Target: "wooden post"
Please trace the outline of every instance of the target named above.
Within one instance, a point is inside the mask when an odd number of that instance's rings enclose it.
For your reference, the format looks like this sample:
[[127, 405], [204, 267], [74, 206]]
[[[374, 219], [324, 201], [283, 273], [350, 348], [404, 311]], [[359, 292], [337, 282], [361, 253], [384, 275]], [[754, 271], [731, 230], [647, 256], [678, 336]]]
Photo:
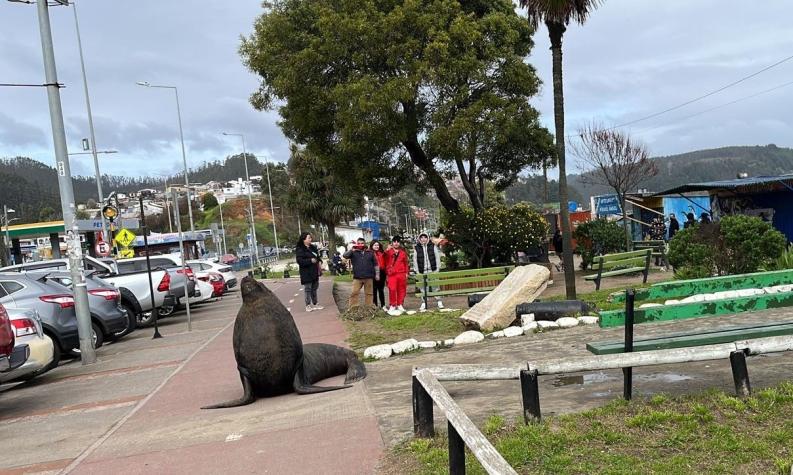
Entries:
[[450, 475], [463, 475], [466, 473], [465, 460], [465, 443], [451, 422], [448, 422], [448, 440], [449, 462], [449, 471]]
[[523, 405], [524, 420], [526, 424], [541, 421], [541, 411], [539, 395], [538, 374], [537, 370], [520, 370], [520, 379]]
[[412, 378], [412, 393], [413, 411], [414, 433], [415, 437], [430, 438], [434, 436], [434, 427], [433, 404], [432, 398], [415, 375]]
[[735, 387], [737, 395], [741, 397], [748, 397], [751, 393], [751, 389], [746, 361], [746, 355], [744, 351], [735, 351], [730, 354], [730, 360]]
[[[626, 313], [624, 337], [625, 341], [624, 350], [625, 353], [633, 353], [634, 327], [635, 289], [628, 289], [626, 292]], [[624, 381], [623, 396], [625, 400], [632, 400], [632, 367], [623, 368]]]
[[428, 289], [427, 274], [422, 274], [423, 278], [423, 301], [425, 309], [426, 310], [428, 310]]
[[647, 282], [652, 256], [652, 249], [648, 249], [646, 258], [645, 267], [643, 274], [643, 283]]

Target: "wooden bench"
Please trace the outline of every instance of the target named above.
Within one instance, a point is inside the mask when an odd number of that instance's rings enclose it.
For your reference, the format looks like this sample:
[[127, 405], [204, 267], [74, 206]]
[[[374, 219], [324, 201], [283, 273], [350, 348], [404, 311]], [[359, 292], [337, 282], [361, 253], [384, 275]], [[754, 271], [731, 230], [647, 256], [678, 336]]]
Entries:
[[660, 260], [664, 268], [668, 270], [668, 263], [666, 253], [666, 242], [662, 240], [647, 240], [645, 241], [633, 241], [633, 250], [639, 250], [650, 249], [653, 257]]
[[644, 249], [635, 251], [613, 254], [609, 254], [595, 257], [593, 261], [593, 268], [597, 269], [597, 273], [585, 276], [584, 279], [588, 281], [594, 281], [596, 286], [596, 290], [599, 290], [602, 278], [639, 272], [643, 272], [643, 283], [646, 283], [648, 275], [652, 253], [652, 249]]
[[416, 291], [415, 296], [422, 299], [426, 308], [428, 298], [455, 295], [465, 295], [493, 290], [510, 272], [515, 266], [501, 266], [488, 268], [421, 274], [415, 275], [416, 285]]
[[[645, 351], [703, 346], [722, 343], [730, 343], [743, 340], [768, 337], [793, 335], [793, 322], [748, 326], [740, 326], [690, 333], [681, 333], [634, 340], [633, 345], [633, 351]], [[605, 341], [589, 343], [585, 346], [591, 353], [599, 355], [623, 353], [625, 348], [623, 341]]]

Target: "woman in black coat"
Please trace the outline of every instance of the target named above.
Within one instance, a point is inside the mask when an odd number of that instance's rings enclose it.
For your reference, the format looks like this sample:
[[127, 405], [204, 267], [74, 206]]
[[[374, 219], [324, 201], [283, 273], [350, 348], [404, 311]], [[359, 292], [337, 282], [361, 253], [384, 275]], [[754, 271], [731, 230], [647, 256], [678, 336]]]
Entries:
[[296, 246], [295, 254], [299, 270], [301, 283], [304, 287], [306, 310], [308, 312], [315, 310], [322, 310], [324, 307], [318, 305], [317, 293], [321, 266], [321, 257], [316, 245], [312, 244], [312, 237], [310, 233], [304, 232], [300, 236]]

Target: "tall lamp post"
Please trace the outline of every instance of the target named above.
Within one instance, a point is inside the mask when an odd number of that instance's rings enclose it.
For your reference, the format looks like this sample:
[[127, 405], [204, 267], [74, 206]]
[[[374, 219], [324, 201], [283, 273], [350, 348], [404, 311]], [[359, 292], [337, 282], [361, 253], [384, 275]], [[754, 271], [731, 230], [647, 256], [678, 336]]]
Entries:
[[[242, 141], [243, 153], [243, 157], [246, 177], [249, 206], [249, 211], [251, 222], [251, 229], [254, 251], [255, 261], [257, 263], [259, 259], [258, 252], [258, 244], [255, 231], [254, 213], [252, 203], [252, 185], [250, 180], [247, 159], [247, 154], [245, 140], [244, 134], [221, 132], [222, 135], [227, 136], [233, 136], [240, 137]], [[252, 259], [251, 268], [255, 265]], [[277, 237], [276, 242], [277, 244]]]
[[[9, 227], [11, 222], [8, 217], [8, 213], [15, 213], [15, 209], [9, 209], [6, 204], [3, 207], [3, 222], [5, 226], [6, 257], [7, 261], [5, 262], [11, 263], [12, 257], [10, 235]], [[12, 220], [16, 220], [20, 218], [15, 218]], [[12, 263], [16, 265], [16, 262]]]
[[[224, 222], [223, 213], [222, 209], [223, 203], [218, 202], [218, 206], [220, 215], [221, 227], [221, 234], [222, 232], [221, 240], [223, 252], [223, 255], [227, 254], [226, 240]], [[224, 203], [225, 201], [225, 196], [224, 198]]]
[[191, 200], [189, 177], [184, 140], [178, 91], [177, 86], [155, 85], [145, 81], [139, 81], [135, 84], [150, 88], [155, 88], [172, 89], [175, 93], [179, 130], [184, 171], [188, 208], [189, 220], [191, 232], [195, 232]]
[[[98, 202], [101, 207], [104, 202], [104, 196], [102, 188], [95, 133], [88, 84], [82, 45], [77, 11], [76, 0], [71, 0], [77, 38], [84, 91], [88, 121], [91, 152], [93, 158], [98, 196]], [[107, 220], [102, 216], [102, 227], [103, 237], [108, 243], [110, 239]], [[106, 153], [116, 153], [113, 151]]]
[[[268, 188], [268, 192], [271, 210], [273, 229], [276, 252], [276, 256], [279, 261], [280, 259], [280, 251], [278, 241], [274, 209], [275, 209], [272, 196], [271, 184], [269, 172], [269, 161], [266, 154], [262, 154], [265, 159], [265, 165]], [[299, 222], [299, 216], [298, 219]]]

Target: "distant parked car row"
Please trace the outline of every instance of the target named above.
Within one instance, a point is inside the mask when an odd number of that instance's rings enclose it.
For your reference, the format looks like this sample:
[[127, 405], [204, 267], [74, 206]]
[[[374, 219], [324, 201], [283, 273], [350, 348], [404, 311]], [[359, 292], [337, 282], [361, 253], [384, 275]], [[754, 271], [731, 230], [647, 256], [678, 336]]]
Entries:
[[[172, 315], [188, 301], [192, 304], [201, 303], [220, 296], [238, 284], [230, 266], [202, 260], [189, 261], [183, 269], [179, 255], [149, 256], [152, 273], [151, 287], [144, 257], [124, 260], [84, 258], [84, 272], [89, 301], [93, 344], [96, 349], [109, 341], [116, 341], [139, 327], [153, 323], [152, 308], [158, 308], [160, 318]], [[54, 259], [0, 268], [0, 375], [0, 383], [31, 378], [57, 367], [61, 358], [80, 349], [72, 279], [66, 259]]]

